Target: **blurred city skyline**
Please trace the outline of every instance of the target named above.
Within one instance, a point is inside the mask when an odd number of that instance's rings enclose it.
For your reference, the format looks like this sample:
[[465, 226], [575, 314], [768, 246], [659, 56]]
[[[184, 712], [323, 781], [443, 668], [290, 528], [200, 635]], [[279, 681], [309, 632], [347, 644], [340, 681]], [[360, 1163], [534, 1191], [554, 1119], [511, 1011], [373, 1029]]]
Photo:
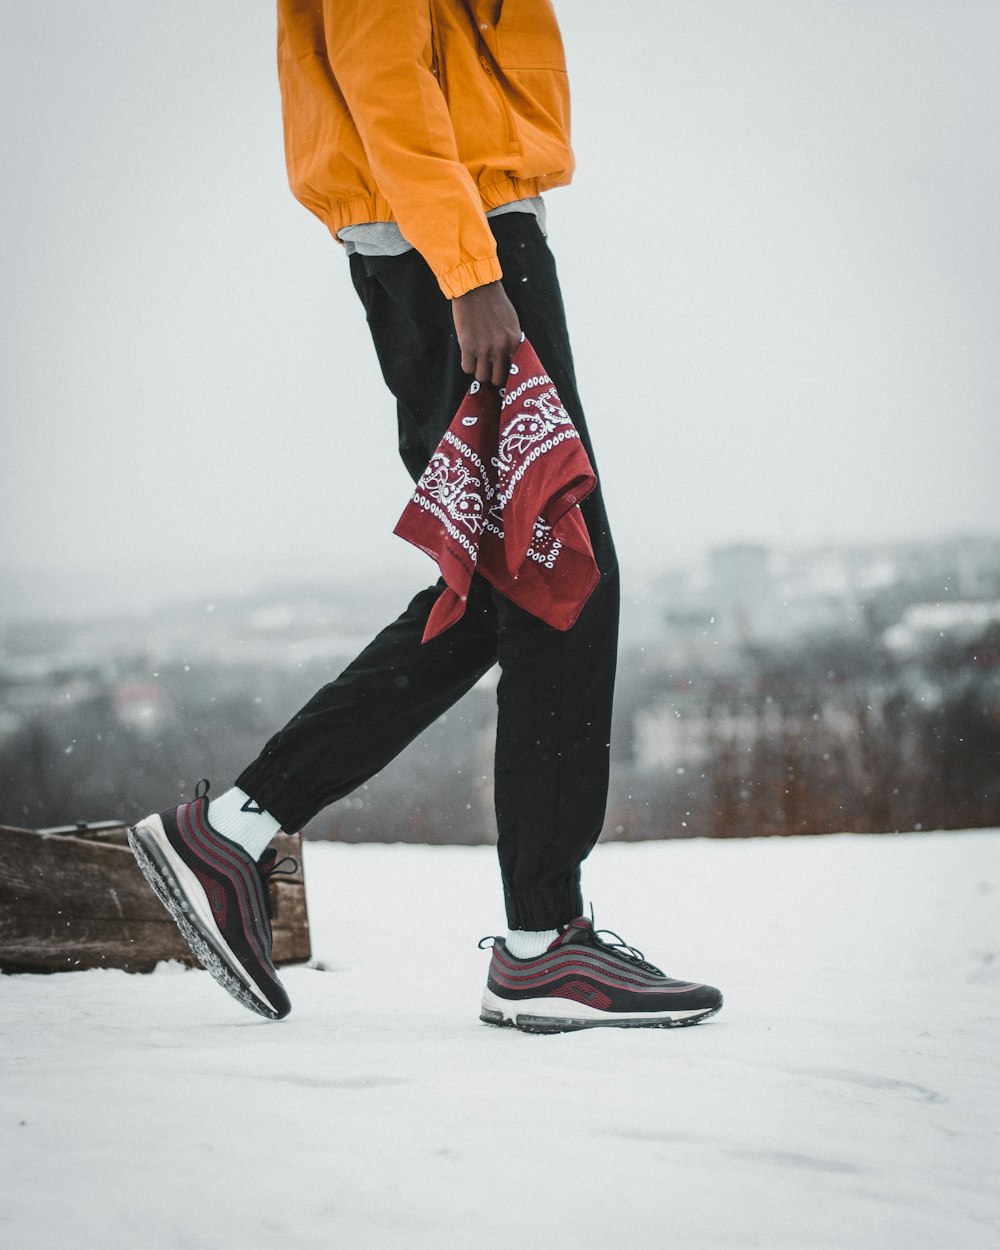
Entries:
[[[613, 776], [605, 836], [630, 839], [993, 826], [1000, 815], [1000, 536], [991, 539], [795, 551], [748, 543], [716, 548], [706, 561], [651, 579], [627, 604], [622, 630], [612, 740]], [[157, 610], [115, 612], [0, 625], [0, 822], [39, 828], [136, 810], [153, 795], [189, 794], [198, 776], [231, 779], [290, 715], [349, 662], [393, 607], [394, 587], [286, 584], [207, 599], [180, 594]], [[476, 841], [495, 839], [491, 782], [498, 674], [496, 668], [368, 784], [311, 823], [310, 834], [355, 840]]]
[[[575, 185], [548, 196], [551, 240], [561, 272], [580, 379], [624, 568], [634, 584], [733, 542], [805, 547], [997, 532], [1000, 253], [994, 213], [1000, 175], [992, 155], [999, 96], [1000, 11], [989, 3], [830, 4], [767, 0], [751, 8], [732, 1], [620, 5], [610, 26], [604, 4], [559, 3], [574, 97]], [[0, 614], [86, 609], [188, 593], [234, 593], [280, 579], [398, 582], [400, 598], [432, 577], [432, 565], [390, 533], [410, 490], [395, 454], [394, 417], [339, 250], [285, 186], [271, 6], [237, 10], [185, 1], [139, 10], [121, 0], [50, 0], [40, 7], [4, 4], [3, 109], [4, 364], [0, 376]]]

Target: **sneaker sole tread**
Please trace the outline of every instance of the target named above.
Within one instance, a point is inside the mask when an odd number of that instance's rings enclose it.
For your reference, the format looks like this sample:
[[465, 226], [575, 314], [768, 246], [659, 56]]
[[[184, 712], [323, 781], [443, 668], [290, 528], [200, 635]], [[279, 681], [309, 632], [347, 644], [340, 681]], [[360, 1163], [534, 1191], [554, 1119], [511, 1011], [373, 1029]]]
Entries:
[[138, 865], [145, 878], [171, 916], [198, 962], [226, 992], [252, 1012], [269, 1019], [280, 1019], [280, 1015], [242, 979], [248, 975], [239, 964], [239, 972], [235, 966], [235, 956], [227, 955], [227, 949], [204, 927], [172, 868], [153, 838], [137, 826], [128, 830], [128, 840]]
[[[550, 1008], [551, 1014], [546, 1014], [540, 1003], [529, 1012], [517, 1009], [528, 1005], [523, 1001], [504, 1004], [492, 993], [482, 1003], [480, 1018], [481, 1022], [500, 1027], [511, 1027], [530, 1033], [549, 1034], [597, 1028], [669, 1028], [686, 1027], [703, 1022], [718, 1013], [722, 1005], [683, 1013], [630, 1015], [596, 1011], [590, 1016], [575, 1015], [569, 1000], [552, 1001]], [[557, 1003], [565, 1010], [566, 1014], [556, 1014]]]

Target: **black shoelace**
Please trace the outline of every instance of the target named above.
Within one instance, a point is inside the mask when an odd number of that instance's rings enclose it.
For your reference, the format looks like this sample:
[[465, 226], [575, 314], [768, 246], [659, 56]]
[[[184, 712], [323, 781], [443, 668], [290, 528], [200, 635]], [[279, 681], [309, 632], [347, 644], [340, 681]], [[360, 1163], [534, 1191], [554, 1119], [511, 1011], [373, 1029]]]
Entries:
[[[593, 929], [592, 933], [596, 944], [603, 946], [647, 972], [661, 976], [665, 975], [662, 970], [645, 959], [643, 952], [627, 943], [616, 932], [606, 929]], [[607, 934], [616, 940], [612, 942], [606, 941], [601, 935]]]
[[292, 877], [299, 871], [299, 863], [294, 857], [287, 855], [280, 858], [275, 850], [269, 849], [260, 860], [257, 866], [261, 879], [264, 885], [264, 896], [269, 916], [273, 921], [274, 915], [272, 902], [268, 886], [272, 877]]

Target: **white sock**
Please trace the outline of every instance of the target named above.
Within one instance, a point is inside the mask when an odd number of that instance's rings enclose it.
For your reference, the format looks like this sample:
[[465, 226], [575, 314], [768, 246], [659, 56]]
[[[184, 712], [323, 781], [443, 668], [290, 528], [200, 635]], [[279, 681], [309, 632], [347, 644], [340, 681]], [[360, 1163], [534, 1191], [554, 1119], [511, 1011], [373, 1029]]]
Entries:
[[219, 797], [210, 799], [208, 817], [211, 826], [222, 835], [244, 848], [254, 861], [259, 860], [272, 839], [280, 830], [280, 824], [244, 792], [234, 787]]
[[548, 947], [560, 935], [557, 929], [541, 931], [508, 930], [506, 941], [506, 946], [511, 955], [520, 959], [528, 959], [537, 957], [544, 953]]

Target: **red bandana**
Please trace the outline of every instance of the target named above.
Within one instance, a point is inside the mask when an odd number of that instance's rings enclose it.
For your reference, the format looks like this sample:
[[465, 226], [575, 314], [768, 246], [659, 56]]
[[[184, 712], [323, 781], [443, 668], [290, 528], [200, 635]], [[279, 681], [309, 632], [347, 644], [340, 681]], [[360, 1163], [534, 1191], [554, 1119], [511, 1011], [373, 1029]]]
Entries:
[[596, 487], [596, 477], [578, 433], [530, 344], [524, 339], [514, 357], [505, 390], [473, 381], [449, 428], [427, 466], [394, 531], [434, 558], [447, 585], [432, 610], [422, 639], [426, 643], [462, 618], [472, 577], [477, 569], [502, 594], [552, 627], [567, 630], [574, 624], [599, 578], [591, 544], [578, 504]]

